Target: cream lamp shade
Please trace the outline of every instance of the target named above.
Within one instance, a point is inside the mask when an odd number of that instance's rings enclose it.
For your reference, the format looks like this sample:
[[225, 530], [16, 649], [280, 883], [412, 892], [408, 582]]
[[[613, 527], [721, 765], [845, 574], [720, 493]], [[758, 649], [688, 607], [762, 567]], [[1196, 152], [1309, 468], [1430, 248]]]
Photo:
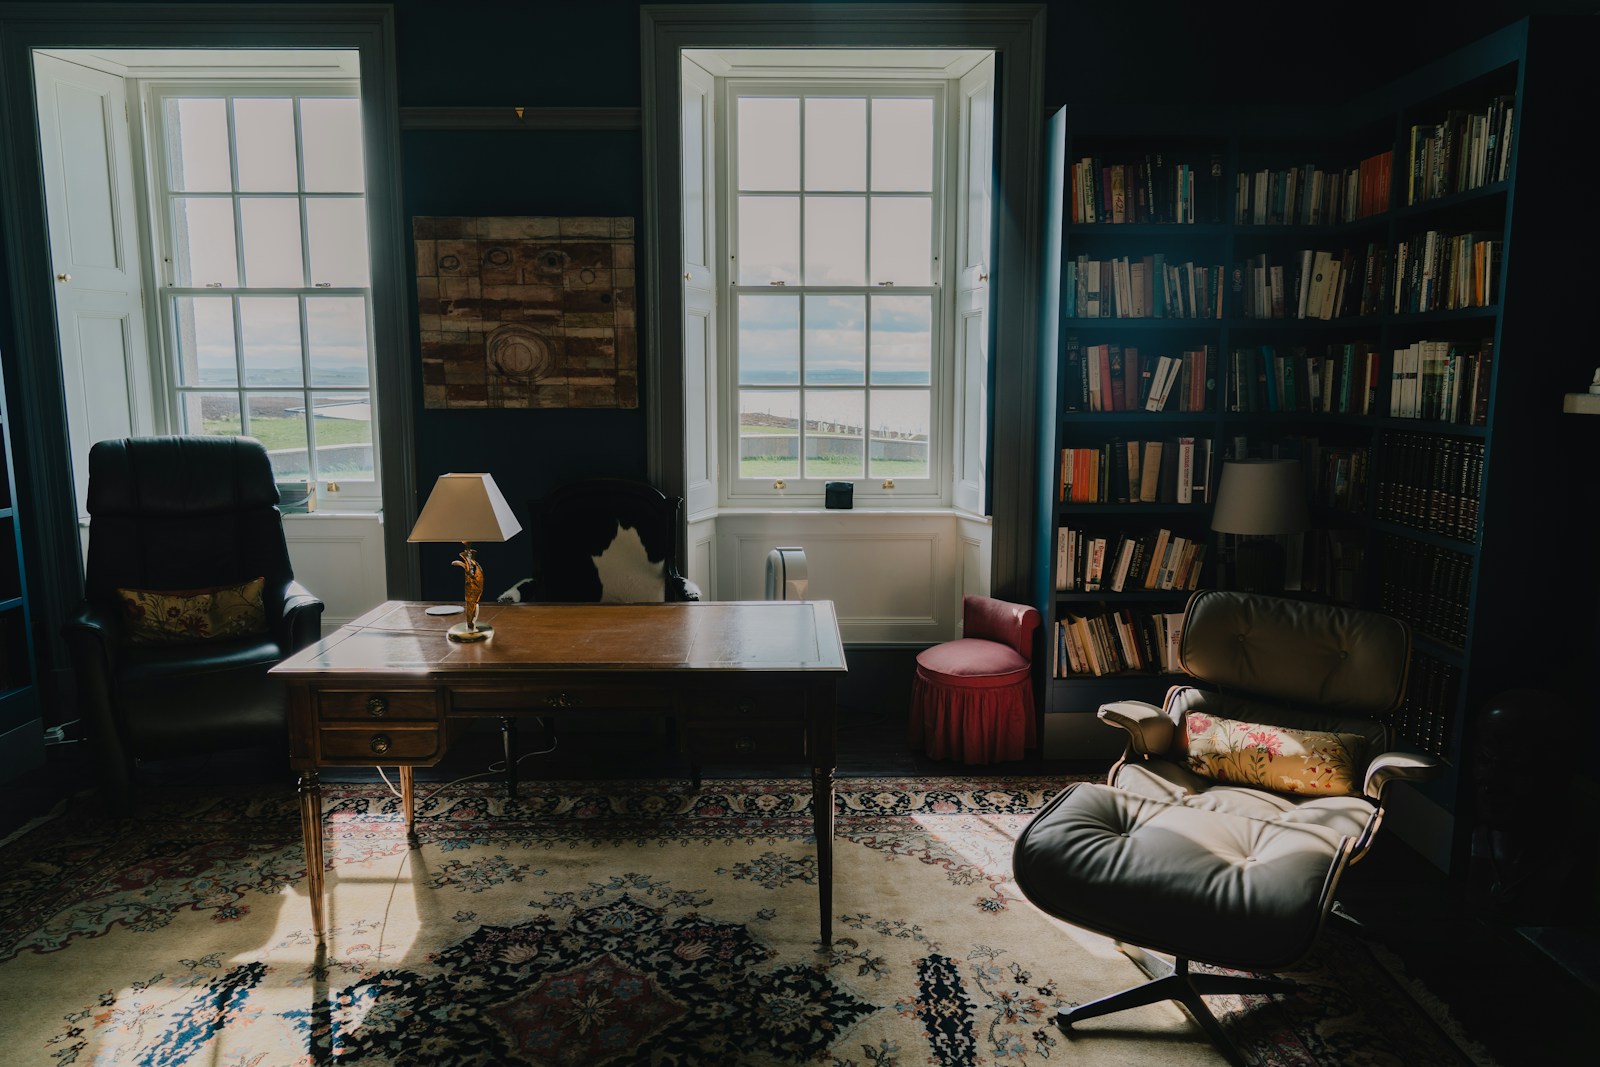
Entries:
[[1276, 535], [1302, 531], [1310, 528], [1302, 470], [1298, 459], [1251, 459], [1227, 461], [1223, 464], [1210, 526], [1216, 532], [1243, 535]]
[[522, 529], [490, 474], [484, 473], [447, 473], [439, 477], [408, 538], [408, 542], [502, 542], [508, 540]]

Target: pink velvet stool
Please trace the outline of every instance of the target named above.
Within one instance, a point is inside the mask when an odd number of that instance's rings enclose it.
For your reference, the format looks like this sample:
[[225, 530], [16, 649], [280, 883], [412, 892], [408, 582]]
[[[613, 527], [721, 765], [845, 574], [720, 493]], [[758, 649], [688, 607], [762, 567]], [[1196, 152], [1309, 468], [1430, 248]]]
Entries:
[[1034, 632], [1041, 622], [1037, 609], [986, 597], [966, 596], [963, 601], [963, 638], [928, 648], [918, 655], [911, 702], [910, 738], [913, 745], [922, 744], [928, 757], [975, 763], [989, 763], [1021, 759], [1037, 743], [1030, 655]]

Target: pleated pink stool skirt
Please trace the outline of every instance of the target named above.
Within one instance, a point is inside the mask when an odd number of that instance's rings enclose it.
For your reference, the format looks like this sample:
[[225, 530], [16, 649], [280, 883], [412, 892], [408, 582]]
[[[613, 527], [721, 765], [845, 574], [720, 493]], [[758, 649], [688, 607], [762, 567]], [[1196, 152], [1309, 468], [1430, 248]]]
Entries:
[[980, 764], [1019, 760], [1036, 744], [1036, 724], [1029, 662], [1011, 647], [991, 640], [964, 638], [931, 647], [918, 655], [912, 692], [910, 734], [913, 746], [921, 745], [928, 757]]

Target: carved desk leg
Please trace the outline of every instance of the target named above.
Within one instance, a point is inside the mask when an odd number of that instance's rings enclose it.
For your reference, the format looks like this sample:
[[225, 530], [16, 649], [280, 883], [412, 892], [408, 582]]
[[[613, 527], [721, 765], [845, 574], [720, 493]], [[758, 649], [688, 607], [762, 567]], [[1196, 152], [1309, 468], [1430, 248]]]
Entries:
[[409, 847], [417, 848], [419, 843], [416, 831], [415, 822], [414, 783], [414, 768], [402, 765], [399, 770], [401, 797], [405, 829]]
[[302, 772], [298, 789], [307, 875], [307, 884], [314, 936], [320, 946], [325, 940], [324, 910], [324, 862], [321, 817], [321, 794], [319, 774], [315, 767]]
[[833, 767], [814, 767], [812, 785], [814, 826], [818, 863], [818, 886], [821, 922], [820, 927], [823, 948], [831, 947], [832, 881], [832, 846], [834, 803]]

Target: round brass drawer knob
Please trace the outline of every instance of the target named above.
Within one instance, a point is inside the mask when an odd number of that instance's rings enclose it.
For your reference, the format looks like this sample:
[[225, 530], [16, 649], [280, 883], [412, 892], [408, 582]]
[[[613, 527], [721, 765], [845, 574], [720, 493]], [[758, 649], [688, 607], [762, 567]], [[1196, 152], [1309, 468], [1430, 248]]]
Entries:
[[369, 747], [373, 753], [381, 755], [388, 752], [391, 746], [391, 740], [389, 736], [384, 734], [377, 734], [372, 737]]
[[546, 696], [545, 701], [547, 706], [559, 708], [577, 707], [580, 703], [579, 698], [566, 693], [559, 693]]
[[747, 737], [741, 737], [735, 740], [733, 747], [736, 752], [743, 753], [748, 753], [753, 751], [755, 747], [754, 741]]
[[386, 713], [388, 709], [388, 702], [384, 697], [375, 695], [368, 698], [366, 704], [366, 708], [369, 714], [374, 717], [383, 717]]

